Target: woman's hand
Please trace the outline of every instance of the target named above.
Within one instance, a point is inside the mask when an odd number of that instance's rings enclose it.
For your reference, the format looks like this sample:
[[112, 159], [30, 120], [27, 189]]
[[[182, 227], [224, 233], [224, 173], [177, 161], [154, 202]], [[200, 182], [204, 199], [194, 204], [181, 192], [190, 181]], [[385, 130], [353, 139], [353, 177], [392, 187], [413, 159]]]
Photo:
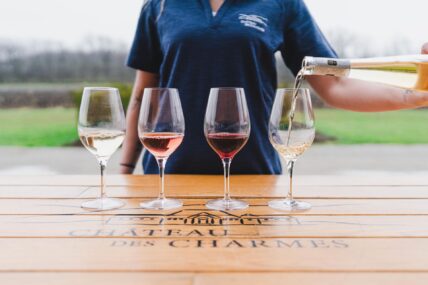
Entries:
[[[422, 97], [424, 102], [420, 105], [423, 106], [428, 106], [428, 92], [421, 92], [421, 97]], [[424, 54], [428, 54], [428, 42], [426, 43], [422, 46], [421, 53]], [[428, 79], [428, 78], [426, 79], [427, 81]]]
[[422, 54], [428, 54], [428, 42], [424, 44], [422, 48]]

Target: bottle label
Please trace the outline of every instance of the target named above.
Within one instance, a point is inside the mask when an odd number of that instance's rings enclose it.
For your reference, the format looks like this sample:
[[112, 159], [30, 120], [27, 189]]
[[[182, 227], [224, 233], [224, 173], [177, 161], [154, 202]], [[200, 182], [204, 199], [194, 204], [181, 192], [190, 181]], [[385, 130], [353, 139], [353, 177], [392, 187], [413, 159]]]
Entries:
[[302, 67], [304, 75], [320, 75], [341, 77], [345, 77], [349, 75], [351, 64], [350, 60], [342, 59], [327, 58], [311, 57], [305, 57], [303, 63], [303, 67]]

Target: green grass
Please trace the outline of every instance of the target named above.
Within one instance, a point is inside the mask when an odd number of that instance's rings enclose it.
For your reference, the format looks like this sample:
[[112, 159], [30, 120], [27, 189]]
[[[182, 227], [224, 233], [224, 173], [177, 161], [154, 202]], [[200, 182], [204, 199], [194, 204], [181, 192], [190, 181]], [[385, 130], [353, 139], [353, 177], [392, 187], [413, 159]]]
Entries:
[[76, 122], [76, 109], [57, 108], [41, 109], [34, 109], [20, 108], [18, 109], [10, 109], [0, 110], [0, 145], [17, 146], [59, 146], [71, 143], [77, 139]]
[[[379, 143], [392, 144], [428, 144], [428, 110], [390, 112], [382, 113], [358, 113], [327, 109], [316, 109], [317, 129], [321, 133], [338, 138], [334, 143], [343, 144]], [[0, 145], [19, 146], [60, 146], [72, 143], [78, 139], [76, 128], [76, 118], [77, 110], [60, 108], [38, 109], [12, 109], [0, 110]]]
[[411, 110], [390, 112], [378, 113], [358, 113], [346, 111], [326, 109], [318, 109], [316, 112], [316, 122], [317, 130], [326, 135], [332, 136], [337, 138], [336, 144], [360, 144], [364, 143], [383, 144], [428, 144], [428, 110]]

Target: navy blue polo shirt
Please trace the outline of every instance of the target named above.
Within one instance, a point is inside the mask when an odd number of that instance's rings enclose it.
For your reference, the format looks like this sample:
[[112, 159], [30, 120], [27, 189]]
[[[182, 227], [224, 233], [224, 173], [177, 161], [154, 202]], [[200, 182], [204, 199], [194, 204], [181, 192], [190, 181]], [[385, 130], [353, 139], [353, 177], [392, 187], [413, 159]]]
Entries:
[[[280, 51], [287, 66], [296, 74], [299, 70], [304, 56], [336, 57], [335, 53], [314, 21], [302, 0], [226, 0], [214, 17], [208, 0], [149, 0], [142, 9], [135, 37], [127, 63], [132, 68], [159, 74], [160, 78], [159, 87], [178, 88], [185, 118], [186, 128], [184, 142], [170, 157], [166, 166], [166, 173], [222, 174], [223, 170], [220, 159], [209, 146], [204, 136], [203, 126], [205, 110], [211, 87], [241, 87], [245, 90], [251, 121], [251, 135], [245, 147], [235, 156], [231, 166], [231, 173], [250, 174], [278, 174], [282, 172], [279, 157], [269, 141], [268, 134], [268, 123], [277, 85], [277, 77], [274, 53]], [[158, 166], [153, 156], [146, 151], [143, 160], [144, 172], [151, 174], [158, 173]]]

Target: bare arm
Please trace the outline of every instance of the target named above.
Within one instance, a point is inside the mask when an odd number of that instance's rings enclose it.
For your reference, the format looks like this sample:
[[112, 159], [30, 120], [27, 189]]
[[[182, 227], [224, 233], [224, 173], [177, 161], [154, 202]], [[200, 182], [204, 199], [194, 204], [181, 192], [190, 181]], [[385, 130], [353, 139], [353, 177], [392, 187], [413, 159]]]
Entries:
[[[424, 106], [428, 106], [428, 92], [422, 92], [407, 90], [354, 80], [342, 78], [311, 76], [307, 80], [323, 99], [327, 103], [335, 107], [354, 111], [365, 112], [373, 112], [415, 108]], [[428, 42], [422, 49], [422, 53], [428, 53]]]
[[139, 141], [137, 127], [140, 108], [144, 88], [153, 87], [158, 87], [158, 75], [156, 74], [143, 71], [137, 71], [133, 89], [127, 112], [126, 134], [123, 147], [121, 162], [121, 168], [120, 172], [123, 174], [132, 174], [139, 157], [141, 153], [142, 147]]
[[428, 92], [420, 92], [407, 90], [354, 80], [345, 78], [319, 77], [314, 76], [307, 79], [310, 84], [325, 102], [330, 105], [338, 108], [361, 112], [373, 112], [388, 111], [404, 109], [411, 109], [428, 105]]

